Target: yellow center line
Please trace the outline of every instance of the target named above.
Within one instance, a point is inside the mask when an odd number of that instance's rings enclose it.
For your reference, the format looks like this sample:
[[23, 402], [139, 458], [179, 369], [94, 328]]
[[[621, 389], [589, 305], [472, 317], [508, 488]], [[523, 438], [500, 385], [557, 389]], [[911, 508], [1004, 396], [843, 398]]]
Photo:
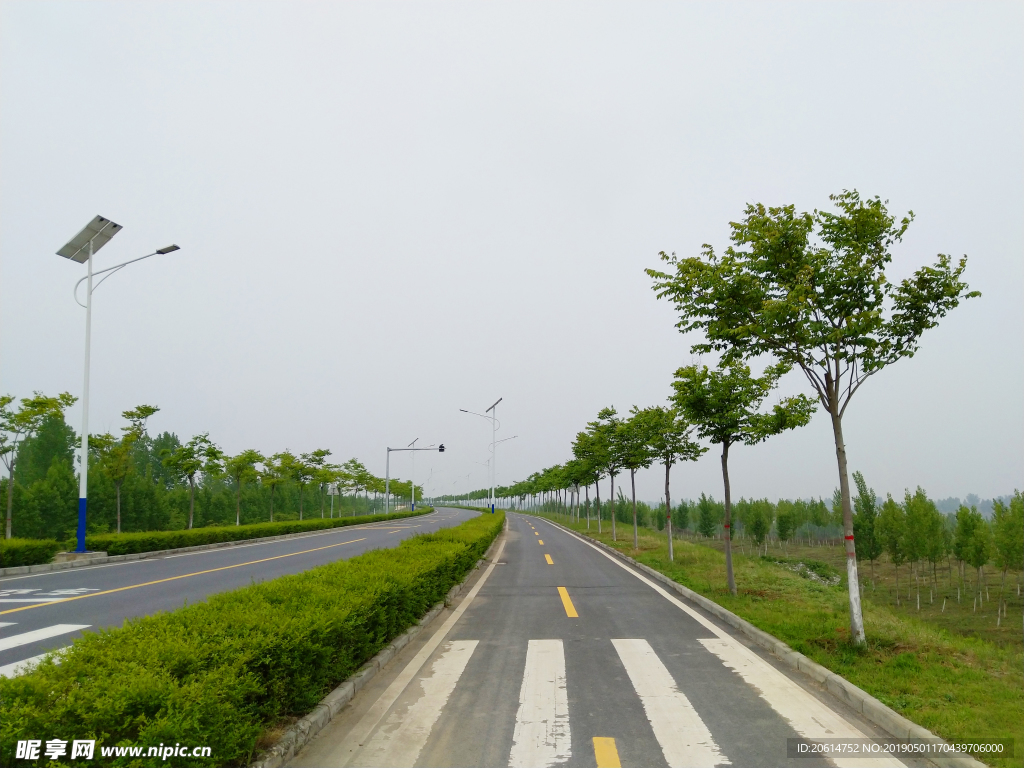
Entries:
[[621, 764], [617, 750], [614, 738], [604, 737], [594, 737], [593, 742], [597, 768], [621, 768]]
[[543, 540], [538, 540], [539, 545], [543, 545], [544, 544]]
[[535, 535], [539, 536], [539, 532], [535, 531], [534, 530], [535, 534]]
[[560, 586], [557, 588], [568, 618], [578, 618], [578, 614], [570, 598], [566, 588]]
[[552, 564], [553, 566], [553, 561], [550, 555], [545, 553], [545, 557], [547, 564]]
[[176, 580], [269, 561], [319, 551], [365, 540], [364, 536], [362, 538], [292, 553], [226, 566], [190, 573], [129, 586], [66, 598], [49, 602], [34, 604], [17, 608], [0, 611], [0, 615], [12, 613], [39, 607], [56, 605], [65, 602], [100, 596]]

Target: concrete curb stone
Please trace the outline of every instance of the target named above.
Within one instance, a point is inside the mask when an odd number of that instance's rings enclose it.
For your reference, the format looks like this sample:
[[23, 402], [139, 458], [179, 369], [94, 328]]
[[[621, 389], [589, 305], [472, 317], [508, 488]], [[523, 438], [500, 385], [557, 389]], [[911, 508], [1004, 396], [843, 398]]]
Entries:
[[[788, 666], [803, 673], [822, 686], [831, 694], [861, 714], [868, 720], [897, 738], [945, 741], [930, 731], [900, 715], [877, 699], [845, 679], [789, 647], [786, 643], [759, 629], [725, 608], [653, 569], [601, 542], [590, 539], [588, 541], [665, 585], [729, 625], [737, 629], [757, 644], [770, 652]], [[941, 768], [986, 768], [985, 764], [970, 756], [928, 756], [929, 760]], [[574, 535], [580, 534], [547, 518], [543, 519]]]
[[483, 556], [460, 583], [450, 589], [443, 602], [437, 604], [421, 618], [419, 622], [390, 643], [353, 675], [328, 694], [313, 710], [290, 727], [274, 746], [265, 752], [250, 768], [280, 768], [327, 725], [382, 668], [419, 633], [430, 625], [453, 600], [460, 594], [473, 571], [478, 570], [483, 563], [490, 560], [493, 552], [507, 532], [507, 516], [502, 532], [496, 537]]

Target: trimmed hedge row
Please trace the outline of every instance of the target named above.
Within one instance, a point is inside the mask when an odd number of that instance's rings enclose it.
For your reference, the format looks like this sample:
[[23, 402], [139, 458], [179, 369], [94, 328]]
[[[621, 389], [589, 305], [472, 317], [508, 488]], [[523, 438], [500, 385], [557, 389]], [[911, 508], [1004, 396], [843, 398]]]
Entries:
[[177, 744], [211, 746], [211, 758], [176, 758], [175, 766], [240, 766], [253, 761], [259, 734], [288, 717], [306, 715], [320, 699], [424, 614], [466, 575], [500, 531], [505, 515], [482, 515], [455, 527], [407, 539], [395, 548], [379, 550], [223, 594], [172, 612], [130, 620], [121, 628], [87, 634], [73, 644], [58, 664], [45, 660], [33, 672], [13, 678], [0, 678], [0, 765], [14, 765], [18, 739], [97, 739], [93, 761], [76, 760], [74, 765], [150, 765], [154, 759], [101, 758], [100, 746]]
[[55, 554], [63, 549], [59, 541], [48, 539], [28, 539], [13, 538], [9, 539], [0, 539], [0, 568], [32, 565], [50, 562]]
[[[421, 515], [430, 512], [432, 508], [422, 508], [414, 513], [408, 512], [327, 519], [318, 518], [234, 526], [215, 526], [172, 531], [160, 531], [114, 534], [95, 534], [86, 536], [86, 548], [95, 551], [105, 551], [109, 555], [132, 554], [216, 543], [260, 538], [295, 533], [329, 529]], [[74, 549], [77, 544], [73, 541], [68, 543], [69, 549]]]

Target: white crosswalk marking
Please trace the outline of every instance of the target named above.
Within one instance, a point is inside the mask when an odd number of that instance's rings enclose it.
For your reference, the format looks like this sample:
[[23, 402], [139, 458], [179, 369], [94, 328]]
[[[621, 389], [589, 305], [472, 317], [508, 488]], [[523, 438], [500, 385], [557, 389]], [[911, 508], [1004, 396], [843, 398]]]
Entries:
[[0, 639], [0, 651], [6, 650], [63, 634], [80, 630], [89, 627], [90, 625], [59, 624]]
[[396, 707], [383, 725], [379, 727], [371, 739], [354, 762], [364, 765], [377, 766], [392, 766], [396, 768], [411, 768], [415, 763], [444, 707], [452, 693], [479, 641], [472, 640], [447, 642], [443, 651], [430, 667], [429, 676], [419, 679], [420, 695], [407, 709]]
[[[801, 737], [812, 739], [867, 738], [864, 734], [782, 673], [736, 642], [717, 639], [699, 639], [700, 643], [730, 668], [737, 672], [745, 682], [757, 690], [761, 697], [792, 726]], [[902, 768], [903, 763], [891, 756], [852, 759], [829, 755], [836, 768]]]
[[567, 762], [571, 756], [571, 743], [566, 682], [564, 649], [562, 640], [529, 640], [526, 662], [509, 761], [510, 767], [546, 768]]
[[686, 696], [678, 688], [674, 679], [646, 640], [638, 639], [613, 639], [612, 642], [642, 703], [644, 710], [670, 768], [713, 768], [717, 765], [730, 765], [729, 759], [723, 755], [708, 729]]
[[30, 671], [36, 667], [49, 653], [54, 653], [55, 661], [59, 661], [61, 653], [64, 649], [59, 649], [54, 652], [49, 652], [30, 657], [4, 666], [0, 666], [0, 677], [12, 678]]

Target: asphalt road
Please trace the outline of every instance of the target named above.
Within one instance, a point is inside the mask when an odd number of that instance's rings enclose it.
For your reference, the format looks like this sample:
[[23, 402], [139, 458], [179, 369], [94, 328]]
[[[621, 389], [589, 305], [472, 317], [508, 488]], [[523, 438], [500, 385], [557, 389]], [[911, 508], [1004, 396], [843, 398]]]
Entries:
[[695, 607], [594, 546], [540, 518], [510, 513], [508, 533], [494, 564], [482, 570], [468, 593], [411, 643], [289, 764], [295, 768], [326, 768], [334, 766], [646, 766], [758, 766], [791, 764], [800, 768], [923, 765], [922, 760], [904, 764], [889, 756], [864, 759], [786, 759], [787, 738], [882, 737], [886, 735]]
[[350, 557], [375, 549], [395, 546], [401, 539], [455, 525], [479, 514], [473, 511], [445, 508], [423, 516], [315, 532], [294, 538], [38, 574], [0, 578], [0, 675], [13, 676], [49, 651], [67, 646], [85, 631], [121, 625], [126, 619], [175, 609], [202, 600], [212, 595]]

